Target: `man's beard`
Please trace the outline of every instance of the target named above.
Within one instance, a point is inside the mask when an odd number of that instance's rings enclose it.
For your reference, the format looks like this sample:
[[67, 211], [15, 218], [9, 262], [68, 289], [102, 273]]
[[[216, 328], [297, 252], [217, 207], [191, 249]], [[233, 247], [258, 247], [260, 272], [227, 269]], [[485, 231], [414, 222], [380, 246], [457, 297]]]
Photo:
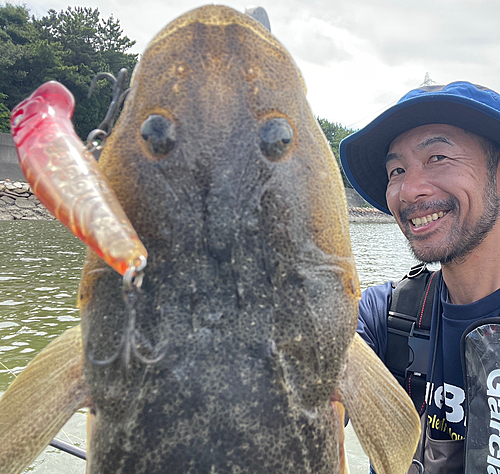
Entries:
[[[414, 257], [420, 261], [428, 263], [437, 262], [444, 264], [454, 262], [458, 263], [464, 261], [469, 254], [481, 244], [496, 223], [500, 208], [500, 200], [496, 188], [496, 180], [491, 178], [485, 190], [484, 199], [485, 210], [475, 223], [465, 223], [461, 225], [458, 220], [460, 206], [458, 200], [451, 195], [450, 199], [410, 206], [401, 213], [401, 222], [405, 222], [404, 227], [404, 233]], [[458, 217], [452, 224], [447, 242], [443, 241], [441, 245], [437, 244], [427, 246], [417, 244], [423, 242], [432, 235], [416, 236], [411, 232], [411, 225], [406, 216], [411, 213], [427, 211], [431, 209], [435, 212], [447, 209], [449, 214], [454, 214]]]

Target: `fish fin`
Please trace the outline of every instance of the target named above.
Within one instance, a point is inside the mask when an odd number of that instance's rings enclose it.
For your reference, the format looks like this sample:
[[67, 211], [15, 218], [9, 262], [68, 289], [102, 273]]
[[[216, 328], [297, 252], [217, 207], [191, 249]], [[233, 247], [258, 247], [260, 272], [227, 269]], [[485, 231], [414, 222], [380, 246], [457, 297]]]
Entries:
[[403, 389], [382, 362], [357, 333], [348, 349], [346, 366], [338, 388], [339, 393], [358, 437], [377, 474], [399, 474], [406, 473], [410, 466], [416, 449], [420, 434], [420, 420], [411, 400]]
[[84, 359], [81, 332], [82, 327], [78, 326], [67, 331], [53, 341], [33, 359], [17, 379], [13, 382], [0, 400], [0, 473], [5, 474], [19, 473], [31, 463], [48, 444], [74, 412], [81, 408], [89, 405], [91, 401], [90, 390], [83, 377], [83, 363]]
[[[96, 416], [90, 409], [87, 413], [86, 437], [86, 443], [87, 447], [91, 445], [93, 435], [96, 428]], [[92, 451], [87, 449], [86, 458], [87, 467], [88, 466], [92, 465]]]
[[336, 425], [337, 433], [336, 439], [338, 440], [339, 450], [340, 474], [349, 474], [349, 470], [346, 453], [345, 446], [345, 433], [344, 429], [345, 409], [342, 403], [338, 401], [332, 401], [331, 404], [335, 419], [339, 421], [337, 427]]

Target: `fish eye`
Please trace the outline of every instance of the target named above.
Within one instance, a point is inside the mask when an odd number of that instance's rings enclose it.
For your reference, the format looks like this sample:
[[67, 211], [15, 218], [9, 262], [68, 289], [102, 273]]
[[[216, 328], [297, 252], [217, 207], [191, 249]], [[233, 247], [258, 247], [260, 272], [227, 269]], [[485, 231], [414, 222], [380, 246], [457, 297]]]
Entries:
[[261, 150], [265, 157], [272, 161], [278, 161], [284, 156], [291, 145], [293, 140], [293, 130], [290, 124], [286, 118], [272, 118], [262, 126], [259, 137], [260, 141], [259, 145]]
[[156, 158], [161, 159], [166, 157], [173, 149], [176, 143], [176, 133], [175, 124], [172, 120], [160, 115], [150, 115], [142, 124], [140, 129], [141, 135], [150, 153]]

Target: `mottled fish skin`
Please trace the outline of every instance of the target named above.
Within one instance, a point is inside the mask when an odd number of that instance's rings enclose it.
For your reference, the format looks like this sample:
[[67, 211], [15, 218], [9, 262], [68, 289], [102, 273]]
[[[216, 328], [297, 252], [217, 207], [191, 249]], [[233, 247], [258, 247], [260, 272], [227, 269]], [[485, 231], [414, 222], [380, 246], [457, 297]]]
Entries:
[[[151, 359], [164, 355], [158, 362], [147, 364], [132, 354], [125, 358], [120, 341], [128, 314], [122, 298], [122, 279], [90, 251], [86, 260], [80, 294], [84, 348], [92, 360], [116, 360], [102, 367], [87, 360], [83, 371], [92, 391], [93, 415], [89, 429], [87, 473], [340, 473], [336, 420], [330, 404], [357, 321], [358, 282], [349, 240], [347, 210], [342, 182], [333, 155], [307, 103], [303, 81], [295, 64], [281, 44], [255, 20], [223, 6], [204, 6], [177, 19], [155, 37], [140, 60], [124, 110], [100, 158], [101, 167], [150, 255], [136, 309], [135, 338], [139, 355]], [[161, 148], [143, 138], [152, 135], [145, 121], [153, 114], [169, 138]], [[269, 137], [286, 135], [294, 132], [289, 144], [281, 142], [276, 147], [265, 145]]]

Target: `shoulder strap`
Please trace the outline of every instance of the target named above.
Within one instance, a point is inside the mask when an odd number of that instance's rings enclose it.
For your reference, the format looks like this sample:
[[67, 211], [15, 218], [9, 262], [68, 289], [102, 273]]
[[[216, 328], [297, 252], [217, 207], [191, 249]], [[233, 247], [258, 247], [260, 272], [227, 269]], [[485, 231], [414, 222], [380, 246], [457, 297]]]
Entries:
[[425, 393], [425, 387], [429, 353], [430, 328], [436, 279], [436, 272], [429, 271], [425, 265], [422, 263], [411, 268], [407, 275], [397, 284], [393, 291], [392, 301], [388, 314], [388, 336], [385, 362], [387, 366], [400, 383], [408, 392], [415, 404], [417, 411], [421, 409]]

